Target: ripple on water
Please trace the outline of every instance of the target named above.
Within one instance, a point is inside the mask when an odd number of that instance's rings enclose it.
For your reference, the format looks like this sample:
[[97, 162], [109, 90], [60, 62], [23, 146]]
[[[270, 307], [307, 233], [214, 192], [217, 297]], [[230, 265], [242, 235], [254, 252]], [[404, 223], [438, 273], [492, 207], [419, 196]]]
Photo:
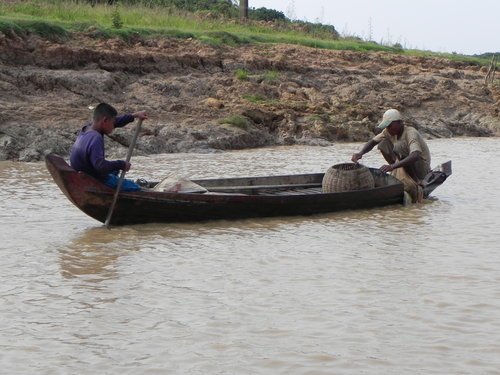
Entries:
[[[0, 179], [5, 187], [0, 195], [0, 244], [3, 256], [0, 265], [0, 339], [2, 370], [10, 374], [43, 373], [92, 373], [287, 374], [375, 373], [396, 374], [495, 373], [500, 366], [499, 354], [500, 257], [497, 250], [500, 197], [497, 174], [484, 167], [498, 145], [498, 140], [458, 140], [429, 141], [436, 162], [453, 155], [454, 176], [436, 191], [437, 201], [408, 207], [394, 207], [302, 217], [209, 222], [193, 224], [139, 225], [107, 230], [69, 204], [50, 179], [41, 163], [0, 163]], [[344, 159], [360, 144], [345, 144], [324, 148], [295, 147], [208, 154], [178, 154], [134, 158], [134, 165], [149, 178], [161, 178], [170, 171], [194, 177], [234, 176], [316, 172]], [[368, 165], [382, 164], [374, 152], [365, 158]]]

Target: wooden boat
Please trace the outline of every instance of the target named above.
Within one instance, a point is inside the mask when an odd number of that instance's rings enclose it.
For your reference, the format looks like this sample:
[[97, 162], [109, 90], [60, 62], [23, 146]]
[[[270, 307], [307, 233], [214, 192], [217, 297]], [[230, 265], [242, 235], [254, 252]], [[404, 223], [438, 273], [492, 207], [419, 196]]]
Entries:
[[[348, 192], [322, 193], [322, 185], [323, 173], [275, 176], [192, 180], [207, 189], [206, 193], [189, 193], [154, 191], [149, 189], [133, 192], [120, 192], [111, 222], [112, 225], [120, 225], [157, 222], [184, 222], [256, 217], [306, 215], [344, 210], [360, 209], [397, 204], [403, 204], [404, 196], [403, 184], [395, 178], [376, 169], [370, 169], [375, 181], [375, 188]], [[58, 186], [71, 202], [89, 216], [101, 222], [105, 221], [115, 191], [89, 175], [74, 170], [59, 156], [50, 153], [46, 158], [46, 166]], [[434, 170], [427, 180], [424, 196], [427, 196], [451, 174], [451, 162], [447, 162]], [[150, 183], [150, 187], [156, 183]]]

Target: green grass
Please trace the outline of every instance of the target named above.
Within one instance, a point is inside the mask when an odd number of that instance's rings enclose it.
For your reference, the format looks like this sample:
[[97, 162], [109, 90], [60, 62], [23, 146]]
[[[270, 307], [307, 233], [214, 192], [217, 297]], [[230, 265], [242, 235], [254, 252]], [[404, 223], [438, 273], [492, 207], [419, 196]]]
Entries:
[[237, 69], [235, 72], [235, 78], [239, 80], [247, 80], [249, 77], [249, 72], [243, 69]]
[[262, 104], [273, 105], [278, 103], [278, 101], [274, 99], [270, 99], [262, 95], [256, 94], [244, 94], [246, 95], [242, 95], [242, 98], [252, 103], [257, 104]]
[[274, 70], [270, 71], [266, 71], [262, 76], [263, 81], [269, 84], [275, 84], [278, 82], [279, 78], [279, 72]]
[[262, 103], [267, 101], [267, 98], [261, 95], [257, 94], [246, 94], [242, 96], [245, 100], [246, 100], [253, 103]]
[[0, 31], [8, 35], [12, 32], [19, 33], [26, 31], [39, 35], [45, 38], [50, 40], [59, 38], [63, 38], [69, 36], [67, 29], [57, 24], [40, 20], [23, 20], [23, 19], [14, 21], [10, 20], [6, 20], [0, 17]]
[[[256, 77], [268, 84], [275, 84], [278, 82], [280, 73], [277, 71], [274, 70], [270, 71], [266, 71], [262, 74], [258, 75], [254, 75], [254, 77]], [[236, 79], [244, 81], [249, 79], [251, 75], [247, 70], [243, 69], [237, 69], [234, 73], [234, 75]]]
[[220, 120], [218, 123], [222, 125], [225, 124], [229, 125], [245, 130], [249, 129], [250, 123], [249, 119], [241, 115], [233, 115], [231, 116], [230, 116]]
[[[170, 8], [148, 5], [147, 0], [141, 5], [125, 5], [111, 6], [102, 4], [91, 7], [87, 1], [67, 0], [30, 0], [26, 1], [0, 2], [0, 31], [7, 33], [13, 30], [17, 32], [29, 31], [47, 38], [66, 37], [76, 31], [85, 32], [91, 29], [91, 36], [106, 38], [118, 36], [126, 39], [133, 35], [139, 34], [146, 37], [155, 37], [193, 38], [212, 45], [229, 45], [234, 46], [252, 43], [282, 43], [300, 45], [325, 49], [361, 51], [359, 52], [382, 51], [412, 55], [437, 56], [468, 63], [485, 65], [489, 63], [489, 59], [451, 54], [441, 54], [424, 51], [405, 51], [400, 48], [352, 39], [332, 39], [319, 36], [315, 37], [304, 32], [283, 28], [277, 30], [260, 23], [251, 22], [243, 24], [234, 20], [212, 19]], [[118, 13], [120, 23], [116, 22]], [[121, 27], [117, 28], [118, 23]]]
[[405, 50], [405, 54], [410, 56], [433, 57], [439, 57], [447, 59], [453, 61], [469, 63], [469, 64], [481, 66], [490, 64], [488, 58], [480, 57], [470, 56], [452, 53], [444, 53], [427, 51], [415, 50]]

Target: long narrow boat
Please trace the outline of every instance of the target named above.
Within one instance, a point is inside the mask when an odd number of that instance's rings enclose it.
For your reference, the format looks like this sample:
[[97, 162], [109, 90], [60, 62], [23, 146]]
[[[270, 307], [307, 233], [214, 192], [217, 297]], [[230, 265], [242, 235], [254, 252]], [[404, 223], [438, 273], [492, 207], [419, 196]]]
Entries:
[[[360, 209], [404, 203], [403, 184], [395, 178], [376, 169], [370, 169], [375, 181], [375, 187], [371, 189], [332, 193], [322, 193], [322, 173], [275, 176], [192, 180], [209, 191], [202, 193], [164, 192], [145, 189], [134, 192], [120, 192], [111, 223], [113, 225], [120, 225], [159, 222], [184, 222], [256, 217], [307, 215], [345, 210]], [[58, 186], [71, 202], [86, 214], [100, 222], [104, 222], [113, 199], [114, 191], [93, 177], [74, 170], [59, 155], [49, 154], [46, 158], [46, 166]], [[451, 161], [438, 166], [426, 179], [424, 196], [427, 196], [451, 174]], [[156, 183], [150, 183], [151, 188]]]

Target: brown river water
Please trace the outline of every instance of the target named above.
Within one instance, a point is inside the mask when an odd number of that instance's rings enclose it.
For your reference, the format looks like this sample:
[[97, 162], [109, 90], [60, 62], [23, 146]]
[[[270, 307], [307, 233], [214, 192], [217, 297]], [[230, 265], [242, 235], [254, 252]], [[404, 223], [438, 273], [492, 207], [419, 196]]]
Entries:
[[[390, 207], [304, 217], [219, 221], [191, 224], [153, 224], [107, 229], [72, 206], [52, 181], [43, 163], [0, 162], [0, 374], [429, 374], [500, 374], [500, 177], [497, 159], [500, 139], [465, 139], [429, 140], [434, 165], [452, 158], [454, 175], [434, 192], [435, 200], [418, 205]], [[361, 144], [343, 144], [330, 147], [289, 147], [203, 154], [175, 154], [133, 158], [130, 177], [160, 178], [172, 172], [191, 178], [321, 172], [336, 163], [348, 161]], [[366, 165], [380, 166], [383, 159], [374, 151], [363, 158]]]

